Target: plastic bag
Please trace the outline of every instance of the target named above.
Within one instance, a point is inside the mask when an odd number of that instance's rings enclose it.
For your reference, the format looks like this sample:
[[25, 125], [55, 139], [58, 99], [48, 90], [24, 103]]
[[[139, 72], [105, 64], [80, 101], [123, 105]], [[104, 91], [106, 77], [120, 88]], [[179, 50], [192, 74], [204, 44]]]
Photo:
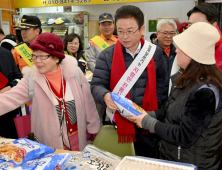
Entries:
[[64, 166], [69, 157], [73, 154], [69, 153], [64, 153], [62, 154], [49, 154], [44, 156], [40, 159], [37, 159], [29, 161], [21, 165], [22, 169], [26, 169], [29, 168], [29, 170], [60, 170], [62, 166]]
[[26, 167], [23, 168], [19, 166], [18, 167], [14, 167], [14, 164], [9, 162], [2, 162], [4, 163], [0, 163], [0, 170], [29, 170], [27, 169], [23, 169]]
[[110, 93], [111, 97], [117, 106], [118, 106], [119, 110], [118, 110], [121, 115], [126, 118], [132, 116], [137, 116], [142, 114], [143, 108], [140, 107], [136, 104], [130, 100], [128, 99], [127, 98], [115, 93]]
[[79, 154], [79, 153], [70, 158], [66, 164], [61, 170], [67, 170], [71, 169], [80, 170], [89, 170], [93, 169], [102, 170], [114, 170], [115, 168], [121, 160], [122, 158], [108, 152], [100, 149], [96, 147], [93, 145], [90, 144], [86, 146], [82, 153]]
[[60, 170], [65, 164], [69, 158], [72, 154], [70, 153], [65, 153], [61, 154], [49, 154], [44, 156], [40, 159], [37, 159], [31, 160], [22, 164], [21, 165], [14, 168], [14, 164], [9, 162], [6, 162], [0, 163], [0, 170], [10, 170], [14, 169], [19, 170]]
[[10, 143], [8, 143], [0, 147], [0, 159], [4, 159], [4, 160], [13, 162], [15, 165], [19, 165], [28, 161], [36, 158], [40, 155], [46, 152], [49, 153], [51, 153], [55, 151], [56, 150], [49, 147], [49, 146], [38, 143], [24, 138], [20, 138]]

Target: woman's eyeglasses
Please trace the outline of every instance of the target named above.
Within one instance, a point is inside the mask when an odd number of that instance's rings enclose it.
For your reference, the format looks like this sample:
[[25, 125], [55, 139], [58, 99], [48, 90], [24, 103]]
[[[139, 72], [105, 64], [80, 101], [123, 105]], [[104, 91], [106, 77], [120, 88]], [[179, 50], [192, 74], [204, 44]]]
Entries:
[[49, 55], [37, 56], [38, 55], [31, 54], [31, 56], [32, 60], [36, 60], [38, 58], [41, 60], [45, 60], [49, 58], [51, 56]]

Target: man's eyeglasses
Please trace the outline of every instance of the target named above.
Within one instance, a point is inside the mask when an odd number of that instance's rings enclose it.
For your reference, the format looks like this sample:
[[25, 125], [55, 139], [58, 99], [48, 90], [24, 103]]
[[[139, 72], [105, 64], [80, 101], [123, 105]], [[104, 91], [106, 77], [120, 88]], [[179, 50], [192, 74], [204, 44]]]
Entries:
[[70, 42], [67, 43], [70, 45], [75, 45], [75, 46], [79, 45], [79, 42], [74, 42], [76, 43]]
[[32, 60], [36, 60], [38, 58], [41, 60], [45, 60], [49, 58], [50, 56], [51, 55], [40, 56], [36, 56], [38, 55], [31, 54], [31, 56]]
[[124, 36], [125, 33], [127, 36], [133, 36], [135, 32], [139, 30], [140, 26], [136, 31], [132, 32], [134, 31], [125, 31], [127, 32], [121, 31], [117, 31], [119, 37], [120, 36]]
[[168, 35], [172, 37], [173, 35], [174, 37], [176, 33], [174, 32], [162, 32], [158, 31], [161, 33], [165, 36], [169, 36]]

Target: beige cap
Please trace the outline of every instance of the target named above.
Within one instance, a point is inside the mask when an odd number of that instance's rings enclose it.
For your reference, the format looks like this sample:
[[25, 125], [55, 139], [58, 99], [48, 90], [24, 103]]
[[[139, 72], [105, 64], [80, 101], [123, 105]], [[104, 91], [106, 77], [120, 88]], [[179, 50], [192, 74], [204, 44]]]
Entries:
[[220, 37], [220, 35], [217, 29], [213, 26], [208, 23], [202, 22], [198, 22], [196, 23], [191, 25], [187, 30], [182, 33], [178, 35], [173, 37], [174, 42], [178, 47], [180, 49], [187, 55], [191, 58], [199, 63], [205, 64], [207, 65], [211, 65], [216, 63], [215, 58], [215, 44], [219, 41]]

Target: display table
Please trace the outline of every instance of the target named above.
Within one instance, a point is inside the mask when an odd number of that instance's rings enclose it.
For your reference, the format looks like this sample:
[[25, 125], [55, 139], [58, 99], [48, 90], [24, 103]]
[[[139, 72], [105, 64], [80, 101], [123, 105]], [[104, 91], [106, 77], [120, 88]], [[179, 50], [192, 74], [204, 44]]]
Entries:
[[74, 152], [74, 153], [79, 151], [72, 151], [59, 149], [55, 149], [57, 150], [53, 153], [61, 153]]

